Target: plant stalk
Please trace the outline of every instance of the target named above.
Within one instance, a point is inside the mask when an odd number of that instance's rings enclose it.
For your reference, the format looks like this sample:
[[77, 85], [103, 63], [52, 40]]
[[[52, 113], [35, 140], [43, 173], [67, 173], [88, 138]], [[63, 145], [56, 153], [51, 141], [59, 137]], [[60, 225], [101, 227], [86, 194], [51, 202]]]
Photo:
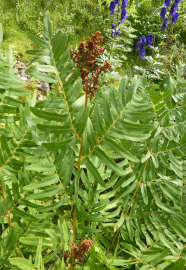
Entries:
[[[77, 226], [77, 222], [76, 209], [74, 205], [73, 223], [73, 232], [74, 236], [73, 243], [77, 242], [76, 241], [76, 236]], [[80, 142], [80, 147], [78, 159], [78, 165], [77, 169], [78, 171], [80, 170], [81, 162], [81, 156], [82, 148], [83, 144], [84, 134], [82, 134]], [[86, 83], [86, 87], [85, 100], [85, 108], [87, 107], [88, 101], [88, 83]], [[72, 250], [72, 262], [68, 269], [70, 269], [74, 268], [75, 261], [74, 254], [74, 250]]]

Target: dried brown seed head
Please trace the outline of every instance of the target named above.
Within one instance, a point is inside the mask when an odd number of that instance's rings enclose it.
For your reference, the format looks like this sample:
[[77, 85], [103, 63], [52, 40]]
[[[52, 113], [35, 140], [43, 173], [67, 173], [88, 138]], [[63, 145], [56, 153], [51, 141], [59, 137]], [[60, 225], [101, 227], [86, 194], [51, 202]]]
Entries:
[[96, 59], [96, 57], [103, 54], [106, 48], [107, 47], [103, 47], [99, 46], [103, 41], [103, 37], [101, 36], [101, 32], [95, 32], [90, 39], [89, 37], [88, 40], [84, 40], [80, 43], [77, 51], [70, 50], [70, 52], [73, 57], [73, 61], [77, 64], [77, 68], [81, 69], [80, 70], [83, 85], [86, 92], [87, 96], [94, 96], [94, 91], [98, 90], [99, 77], [102, 71], [106, 73], [111, 68], [111, 64], [107, 61], [105, 62], [103, 66], [99, 65], [98, 64], [98, 59]]
[[78, 264], [82, 264], [85, 258], [84, 254], [86, 254], [90, 251], [90, 247], [94, 244], [94, 241], [89, 238], [86, 240], [84, 240], [79, 244], [79, 248], [75, 243], [70, 243], [70, 248], [71, 250], [64, 251], [63, 255], [64, 259], [65, 265], [68, 266], [68, 258], [72, 257], [72, 254], [74, 259], [78, 260], [78, 261], [73, 263], [75, 264], [73, 265]]

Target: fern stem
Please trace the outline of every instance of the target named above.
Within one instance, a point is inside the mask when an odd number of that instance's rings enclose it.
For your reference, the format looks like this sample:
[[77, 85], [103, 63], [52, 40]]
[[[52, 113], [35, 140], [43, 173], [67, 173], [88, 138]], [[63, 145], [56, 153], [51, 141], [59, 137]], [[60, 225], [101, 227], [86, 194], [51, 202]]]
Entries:
[[[56, 73], [58, 80], [57, 86], [57, 90], [59, 93], [59, 94], [63, 95], [65, 102], [67, 111], [69, 116], [69, 120], [73, 131], [79, 141], [80, 141], [80, 139], [77, 133], [73, 124], [73, 123], [70, 110], [69, 105], [67, 99], [67, 95], [66, 97], [65, 91], [63, 87], [63, 83], [62, 81], [58, 70], [56, 64], [53, 53], [52, 48], [52, 46], [50, 42], [49, 41], [50, 50], [53, 63], [54, 67], [55, 67]], [[61, 91], [60, 89], [61, 87]]]
[[59, 80], [56, 86], [57, 90], [59, 94], [62, 94], [61, 90], [60, 92], [59, 82]]
[[82, 162], [84, 160], [91, 155], [94, 151], [100, 144], [110, 131], [115, 125], [119, 119], [120, 119], [124, 112], [127, 108], [129, 104], [129, 102], [128, 102], [125, 107], [120, 113], [117, 117], [108, 128], [105, 133], [99, 140], [95, 146], [94, 144], [94, 147], [90, 150], [88, 154], [87, 154], [82, 158]]
[[[126, 216], [127, 216], [132, 204], [134, 200], [134, 198], [135, 198], [140, 186], [143, 179], [143, 176], [149, 161], [148, 159], [144, 167], [143, 173], [139, 181], [137, 178], [138, 184], [138, 185], [135, 191], [134, 192], [134, 193], [129, 204], [125, 214], [123, 215]], [[121, 226], [120, 226], [117, 231], [117, 232], [114, 237], [114, 238], [110, 247], [110, 252], [114, 244], [121, 229]]]
[[[74, 205], [73, 223], [73, 230], [74, 236], [73, 243], [75, 243], [76, 239], [77, 223], [76, 209]], [[80, 168], [82, 159], [81, 158], [82, 147], [83, 145], [84, 134], [83, 133], [80, 139], [80, 147], [78, 159], [78, 165], [77, 169], [79, 172]], [[88, 85], [86, 82], [86, 86], [85, 103], [85, 108], [87, 107], [88, 101]], [[72, 250], [72, 262], [69, 268], [67, 269], [72, 269], [74, 267], [75, 261], [74, 254], [74, 250]]]
[[75, 259], [73, 257], [73, 260], [71, 264], [68, 268], [69, 270], [73, 268], [74, 268], [75, 263]]
[[5, 194], [2, 182], [0, 181], [2, 195], [4, 202], [6, 206], [7, 215], [8, 219], [9, 227], [12, 227], [11, 217], [10, 216], [10, 212], [8, 206], [7, 201], [5, 197]]
[[185, 249], [186, 245], [186, 244], [184, 245], [183, 246], [179, 253], [177, 257], [178, 260], [181, 256], [182, 251]]
[[111, 251], [116, 240], [121, 229], [121, 226], [117, 231], [115, 235], [109, 250]]
[[78, 159], [78, 166], [77, 170], [80, 170], [81, 163], [82, 159], [81, 158], [81, 154], [83, 143], [84, 135], [82, 135], [80, 142], [80, 147]]
[[[74, 205], [73, 221], [73, 231], [74, 237], [73, 242], [75, 245], [76, 239], [77, 224], [77, 222], [76, 209]], [[70, 266], [67, 268], [70, 269], [74, 268], [75, 262], [74, 254], [74, 250], [72, 250], [72, 262]]]
[[140, 186], [143, 179], [143, 176], [149, 161], [149, 158], [146, 162], [145, 166], [144, 167], [143, 173], [139, 181], [138, 180], [138, 185], [136, 189], [137, 190], [135, 190], [130, 202], [125, 214], [126, 217], [128, 213], [134, 200], [134, 198], [135, 198]]
[[89, 98], [88, 93], [88, 82], [86, 82], [86, 88], [85, 101], [85, 109], [87, 107], [88, 101], [88, 96]]
[[29, 130], [25, 130], [25, 131], [22, 137], [13, 151], [11, 155], [0, 168], [0, 171], [4, 169], [4, 168], [11, 160], [15, 155], [21, 144], [28, 131]]
[[154, 242], [146, 249], [142, 252], [138, 259], [141, 260], [141, 258], [144, 254], [144, 253], [148, 251], [155, 245], [156, 245], [157, 242], [161, 240], [159, 239]]
[[125, 214], [126, 217], [130, 209], [136, 195], [138, 191], [141, 184], [141, 182], [139, 182], [137, 187], [134, 193], [128, 206], [127, 210]]
[[[80, 139], [80, 147], [78, 159], [78, 166], [77, 170], [80, 170], [81, 160], [82, 162], [81, 155], [83, 143], [84, 135], [83, 133], [82, 136]], [[88, 93], [88, 83], [86, 83], [86, 87], [85, 102], [85, 109], [87, 108], [88, 100], [88, 96], [89, 98]]]
[[133, 259], [130, 261], [137, 262], [138, 262], [148, 266], [152, 268], [153, 269], [157, 269], [157, 270], [159, 269], [154, 266], [140, 259]]
[[77, 222], [76, 209], [74, 205], [74, 209], [73, 222], [73, 228], [74, 238], [73, 242], [75, 243], [76, 239], [76, 236]]
[[[77, 223], [76, 209], [74, 205], [73, 221], [73, 230], [74, 236], [73, 243], [75, 243], [76, 239]], [[84, 134], [83, 134], [80, 141], [80, 147], [78, 159], [78, 165], [77, 169], [78, 171], [80, 170], [81, 162], [82, 159], [81, 158], [82, 145], [83, 145]], [[75, 261], [74, 254], [74, 250], [72, 250], [72, 262], [69, 268], [67, 269], [72, 269], [74, 266]]]
[[[73, 230], [74, 236], [73, 243], [77, 242], [76, 241], [76, 236], [77, 226], [77, 222], [76, 209], [74, 205], [73, 221]], [[79, 172], [80, 168], [82, 159], [81, 156], [82, 149], [83, 143], [84, 135], [83, 133], [80, 139], [80, 147], [78, 159], [78, 165], [77, 169]], [[87, 107], [88, 101], [88, 84], [86, 84], [86, 88], [85, 101], [85, 108]], [[72, 269], [74, 267], [75, 261], [74, 254], [74, 250], [72, 250], [72, 262], [69, 268], [67, 269]]]

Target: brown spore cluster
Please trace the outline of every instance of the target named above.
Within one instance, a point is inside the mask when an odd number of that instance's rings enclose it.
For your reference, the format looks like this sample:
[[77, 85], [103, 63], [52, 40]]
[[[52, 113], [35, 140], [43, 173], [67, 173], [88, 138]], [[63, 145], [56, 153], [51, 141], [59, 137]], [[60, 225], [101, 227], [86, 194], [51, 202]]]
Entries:
[[73, 263], [72, 263], [74, 267], [77, 264], [83, 264], [83, 262], [85, 259], [84, 253], [85, 254], [86, 254], [90, 251], [90, 247], [94, 244], [94, 241], [89, 238], [87, 240], [83, 240], [78, 247], [75, 243], [71, 243], [70, 246], [70, 252], [69, 250], [65, 251], [63, 257], [64, 255], [64, 261], [66, 266], [68, 267], [68, 258], [73, 257], [74, 261]]
[[97, 57], [103, 54], [106, 48], [107, 47], [103, 47], [99, 46], [103, 41], [103, 37], [101, 36], [101, 32], [95, 32], [90, 39], [89, 37], [88, 40], [84, 40], [80, 43], [77, 51], [70, 50], [71, 54], [73, 57], [73, 61], [77, 64], [77, 68], [81, 69], [80, 70], [83, 85], [85, 89], [86, 93], [86, 97], [94, 96], [94, 92], [98, 89], [99, 75], [100, 77], [101, 72], [106, 72], [111, 69], [111, 64], [107, 61], [102, 65], [98, 65], [98, 61]]

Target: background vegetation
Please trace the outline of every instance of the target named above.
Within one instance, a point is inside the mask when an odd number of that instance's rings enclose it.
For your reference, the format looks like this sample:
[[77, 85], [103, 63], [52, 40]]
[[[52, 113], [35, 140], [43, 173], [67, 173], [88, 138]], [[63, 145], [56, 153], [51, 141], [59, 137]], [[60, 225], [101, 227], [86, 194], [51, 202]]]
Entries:
[[[69, 34], [69, 45], [76, 46], [82, 39], [86, 38], [96, 31], [101, 31], [104, 37], [104, 41], [109, 47], [110, 37], [110, 29], [113, 18], [108, 9], [111, 0], [86, 0], [88, 1], [76, 0], [53, 0], [49, 1], [41, 0], [26, 0], [22, 1], [16, 0], [1, 0], [0, 7], [0, 22], [3, 26], [4, 32], [4, 40], [3, 47], [7, 48], [10, 42], [18, 56], [27, 57], [24, 52], [33, 46], [28, 36], [31, 33], [41, 35], [42, 31], [43, 16], [48, 9], [50, 12], [54, 30], [61, 29]], [[161, 26], [162, 22], [159, 15], [163, 2], [162, 0], [145, 0], [141, 1], [135, 0], [129, 0], [128, 18], [122, 26], [121, 34], [117, 41], [117, 45], [122, 45], [115, 49], [118, 54], [116, 58], [120, 60], [127, 57], [131, 60], [123, 62], [123, 68], [128, 71], [127, 65], [132, 67], [138, 58], [138, 54], [135, 50], [138, 37], [142, 35], [155, 34], [155, 46], [160, 45], [165, 39], [165, 33], [161, 31]], [[173, 62], [184, 55], [184, 51], [180, 54], [180, 50], [184, 50], [183, 46], [186, 44], [186, 14], [185, 16], [186, 6], [183, 0], [180, 4], [180, 16], [178, 21], [175, 25], [171, 35], [172, 41], [169, 46], [170, 58], [173, 50], [175, 58], [171, 60]]]

